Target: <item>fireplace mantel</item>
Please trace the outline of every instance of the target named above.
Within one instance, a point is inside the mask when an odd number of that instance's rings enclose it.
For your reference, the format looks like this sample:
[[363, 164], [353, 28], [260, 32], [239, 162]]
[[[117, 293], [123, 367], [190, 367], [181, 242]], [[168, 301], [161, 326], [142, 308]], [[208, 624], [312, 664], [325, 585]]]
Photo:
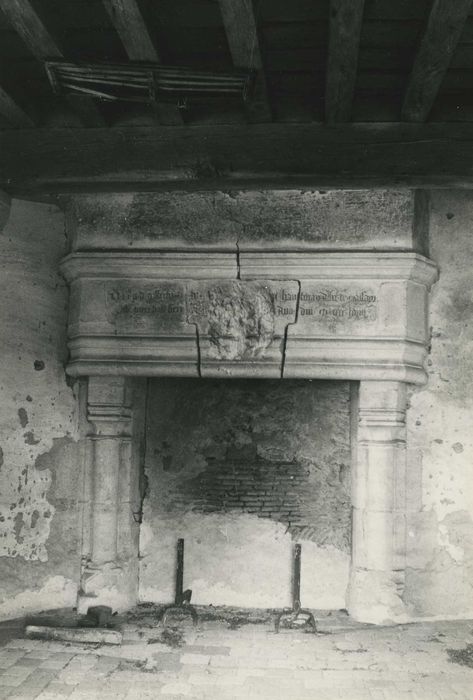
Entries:
[[352, 617], [365, 622], [407, 621], [403, 597], [406, 539], [406, 384], [425, 382], [424, 362], [428, 335], [428, 291], [438, 275], [434, 263], [414, 252], [209, 252], [188, 250], [180, 252], [74, 252], [63, 261], [62, 268], [71, 289], [69, 326], [70, 374], [88, 376], [87, 413], [89, 424], [90, 538], [85, 550], [86, 565], [82, 577], [79, 608], [85, 611], [90, 604], [104, 603], [123, 610], [136, 602], [138, 574], [138, 527], [130, 518], [136, 498], [138, 479], [130, 446], [131, 426], [139, 414], [138, 407], [129, 410], [130, 377], [150, 376], [197, 377], [266, 377], [353, 380], [352, 419], [352, 552], [347, 607]]
[[437, 275], [435, 264], [414, 252], [242, 252], [237, 256], [227, 252], [180, 252], [74, 252], [63, 260], [62, 268], [71, 288], [69, 331], [70, 362], [67, 371], [72, 375], [275, 377], [397, 381], [421, 384], [425, 381], [424, 360], [427, 341], [427, 294]]

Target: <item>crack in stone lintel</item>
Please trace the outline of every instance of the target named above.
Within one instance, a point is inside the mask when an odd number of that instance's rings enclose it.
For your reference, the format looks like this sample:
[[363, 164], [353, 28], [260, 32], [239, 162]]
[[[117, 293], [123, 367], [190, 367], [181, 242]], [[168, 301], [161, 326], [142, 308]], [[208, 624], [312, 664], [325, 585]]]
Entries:
[[281, 371], [280, 378], [283, 379], [285, 370], [288, 335], [289, 327], [296, 325], [298, 321], [300, 301], [301, 297], [301, 284], [300, 280], [294, 280], [298, 286], [296, 305], [294, 321], [289, 323], [285, 327], [283, 341], [282, 352], [281, 367]]
[[237, 280], [241, 280], [241, 269], [240, 254], [239, 239], [237, 239], [236, 242], [236, 264], [237, 268], [236, 273], [236, 278]]
[[197, 322], [190, 324], [195, 327], [196, 337], [196, 343], [197, 357], [196, 361], [197, 369], [198, 378], [202, 378], [202, 364], [201, 353], [200, 334], [198, 324]]
[[[283, 280], [297, 283], [298, 287], [295, 312], [294, 321], [286, 324], [282, 342], [282, 352], [280, 378], [284, 378], [284, 374], [286, 359], [286, 355], [288, 335], [289, 327], [297, 324], [298, 320], [301, 295], [301, 284], [300, 280]], [[187, 316], [187, 322], [195, 327], [196, 339], [197, 361], [197, 373], [199, 378], [202, 378], [202, 357], [199, 326], [197, 322], [190, 322]], [[237, 274], [237, 279], [240, 279], [240, 267], [238, 241], [237, 243], [237, 263], [238, 267]]]

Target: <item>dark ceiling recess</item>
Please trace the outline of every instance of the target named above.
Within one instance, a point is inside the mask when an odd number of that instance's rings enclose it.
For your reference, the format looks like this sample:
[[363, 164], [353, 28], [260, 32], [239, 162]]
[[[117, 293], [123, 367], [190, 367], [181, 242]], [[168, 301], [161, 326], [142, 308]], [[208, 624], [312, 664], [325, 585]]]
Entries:
[[151, 104], [155, 102], [173, 102], [182, 108], [186, 108], [188, 100], [205, 101], [217, 98], [236, 96], [244, 102], [249, 99], [254, 76], [251, 71], [217, 72], [202, 71], [179, 67], [168, 67], [157, 64], [136, 63], [132, 64], [78, 64], [59, 61], [45, 63], [48, 76], [55, 94], [75, 93], [109, 101], [125, 101]]
[[[42, 127], [124, 126], [181, 125], [238, 124], [250, 122], [318, 123], [435, 121], [444, 122], [473, 122], [473, 13], [471, 0], [290, 0], [123, 0], [0, 0], [0, 128], [22, 128], [29, 123]], [[202, 73], [210, 82], [223, 74], [238, 81], [241, 72], [252, 73], [252, 90], [237, 94], [219, 85], [216, 92], [196, 91], [184, 81]], [[77, 74], [72, 81], [72, 64], [91, 72], [108, 64], [125, 83], [121, 91], [108, 73], [104, 84]], [[54, 94], [43, 64], [47, 61], [56, 62], [57, 86], [62, 84], [62, 75], [69, 80]], [[170, 86], [170, 66], [177, 74], [181, 87]], [[139, 89], [127, 84], [138, 79]], [[181, 110], [186, 97], [190, 109]], [[152, 65], [153, 79], [148, 74]]]
[[[11, 192], [19, 165], [11, 143], [31, 144], [32, 153], [22, 153], [32, 163], [42, 143], [36, 178], [44, 190], [48, 185], [46, 169], [53, 163], [57, 167], [56, 156], [64, 157], [65, 144], [79, 144], [79, 154], [88, 150], [97, 131], [92, 151], [107, 160], [109, 145], [124, 142], [124, 133], [135, 133], [136, 138], [127, 137], [126, 164], [140, 144], [139, 131], [143, 129], [152, 148], [161, 135], [160, 149], [172, 148], [172, 139], [182, 139], [182, 172], [233, 173], [244, 152], [252, 161], [240, 164], [248, 181], [263, 180], [262, 165], [282, 148], [299, 156], [288, 170], [299, 178], [313, 146], [311, 139], [332, 145], [323, 163], [317, 163], [316, 174], [336, 163], [342, 150], [347, 163], [339, 164], [345, 174], [365, 153], [363, 144], [348, 145], [362, 133], [368, 150], [383, 133], [405, 154], [411, 149], [405, 135], [416, 141], [416, 162], [409, 165], [373, 160], [375, 182], [393, 181], [392, 173], [399, 169], [397, 181], [421, 183], [428, 172], [453, 184], [460, 171], [473, 182], [464, 160], [471, 151], [471, 128], [473, 124], [473, 0], [217, 0], [0, 0], [0, 150], [2, 154], [0, 186]], [[443, 137], [462, 165], [449, 156], [450, 174], [441, 171], [432, 154], [443, 148]], [[189, 152], [189, 141], [200, 128], [207, 141], [196, 140], [197, 155]], [[212, 137], [223, 128], [227, 134], [214, 153]], [[248, 154], [248, 143], [255, 138], [264, 156], [256, 151]], [[5, 152], [11, 152], [12, 165], [5, 165]], [[339, 135], [333, 143], [329, 136], [336, 130]], [[283, 178], [281, 172], [271, 171], [274, 178]], [[124, 150], [114, 149], [114, 159]]]

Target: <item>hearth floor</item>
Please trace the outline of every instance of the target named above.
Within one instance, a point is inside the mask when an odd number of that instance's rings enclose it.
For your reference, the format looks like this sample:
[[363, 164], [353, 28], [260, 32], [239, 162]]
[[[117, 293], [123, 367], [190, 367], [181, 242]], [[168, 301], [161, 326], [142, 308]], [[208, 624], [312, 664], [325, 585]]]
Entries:
[[11, 698], [18, 700], [90, 700], [94, 698], [120, 700], [240, 700], [280, 700], [471, 700], [473, 696], [473, 621], [454, 621], [382, 627], [356, 625], [339, 615], [324, 618], [320, 625], [322, 633], [316, 635], [284, 630], [276, 636], [271, 625], [254, 619], [251, 625], [236, 617], [202, 620], [196, 629], [189, 626], [163, 631], [148, 610], [118, 621], [123, 632], [123, 644], [119, 646], [104, 646], [24, 639], [22, 623], [5, 623], [0, 626], [0, 700]]

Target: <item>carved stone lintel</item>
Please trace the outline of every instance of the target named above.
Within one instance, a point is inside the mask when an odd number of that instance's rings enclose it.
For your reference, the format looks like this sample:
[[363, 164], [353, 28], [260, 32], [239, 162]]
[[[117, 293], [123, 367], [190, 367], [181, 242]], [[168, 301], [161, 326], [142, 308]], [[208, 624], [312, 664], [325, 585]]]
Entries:
[[166, 252], [142, 253], [74, 253], [65, 258], [62, 268], [71, 288], [69, 328], [70, 361], [67, 372], [73, 375], [158, 376], [246, 376], [357, 380], [401, 381], [422, 384], [426, 378], [424, 363], [427, 340], [427, 292], [437, 275], [434, 263], [412, 252], [375, 253], [371, 252], [240, 252], [238, 271], [227, 253]]

